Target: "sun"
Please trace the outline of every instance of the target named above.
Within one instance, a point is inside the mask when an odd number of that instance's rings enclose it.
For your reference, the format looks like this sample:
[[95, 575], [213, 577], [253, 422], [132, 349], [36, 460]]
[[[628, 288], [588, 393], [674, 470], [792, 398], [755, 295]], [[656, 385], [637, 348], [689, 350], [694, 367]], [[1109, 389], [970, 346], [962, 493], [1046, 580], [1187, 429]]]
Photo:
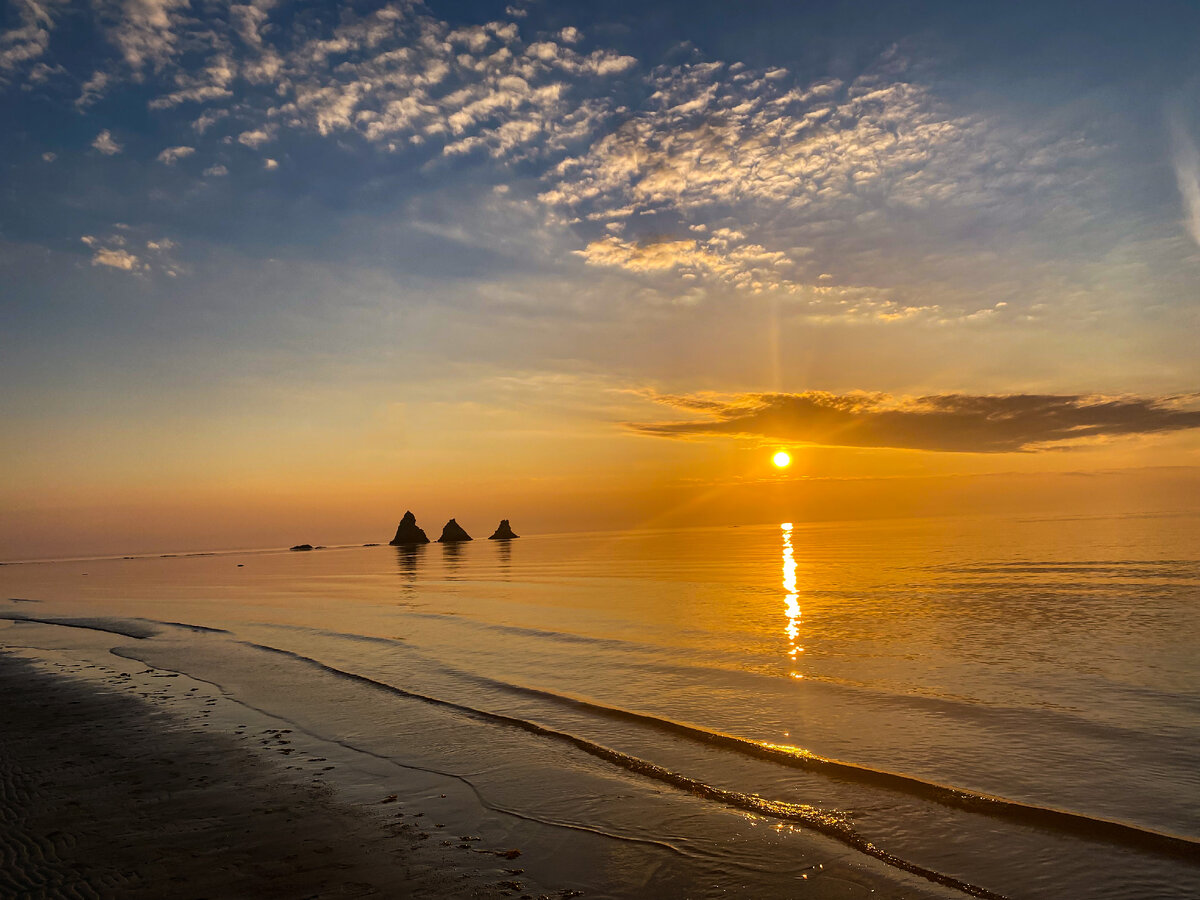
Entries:
[[786, 451], [781, 450], [774, 455], [772, 459], [775, 466], [779, 468], [785, 468], [790, 465], [792, 458]]

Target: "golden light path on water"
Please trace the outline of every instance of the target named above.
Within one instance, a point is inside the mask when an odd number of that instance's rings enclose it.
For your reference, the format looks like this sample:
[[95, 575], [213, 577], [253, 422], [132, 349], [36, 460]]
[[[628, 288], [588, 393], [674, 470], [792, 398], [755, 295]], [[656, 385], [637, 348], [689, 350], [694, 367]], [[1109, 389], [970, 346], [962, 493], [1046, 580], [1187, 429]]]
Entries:
[[[788, 639], [789, 648], [788, 652], [790, 660], [794, 664], [798, 655], [804, 649], [797, 644], [801, 612], [798, 602], [796, 567], [792, 542], [792, 523], [782, 523], [781, 527], [783, 534], [783, 585], [786, 591], [785, 602], [785, 614], [787, 621], [785, 632]], [[801, 674], [794, 671], [790, 673], [793, 678], [803, 678]]]

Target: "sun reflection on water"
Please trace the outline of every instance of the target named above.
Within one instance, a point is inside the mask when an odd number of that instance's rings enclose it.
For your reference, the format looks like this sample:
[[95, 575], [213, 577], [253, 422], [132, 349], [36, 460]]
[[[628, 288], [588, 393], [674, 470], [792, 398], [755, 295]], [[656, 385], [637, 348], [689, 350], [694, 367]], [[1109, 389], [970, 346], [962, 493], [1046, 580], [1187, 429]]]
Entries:
[[[785, 615], [787, 622], [785, 629], [789, 647], [788, 652], [790, 661], [794, 664], [798, 658], [798, 654], [804, 652], [797, 642], [801, 615], [798, 599], [796, 568], [792, 542], [792, 523], [782, 523], [781, 527], [783, 534], [783, 586], [786, 592], [785, 599]], [[804, 676], [793, 670], [790, 675], [796, 679]]]

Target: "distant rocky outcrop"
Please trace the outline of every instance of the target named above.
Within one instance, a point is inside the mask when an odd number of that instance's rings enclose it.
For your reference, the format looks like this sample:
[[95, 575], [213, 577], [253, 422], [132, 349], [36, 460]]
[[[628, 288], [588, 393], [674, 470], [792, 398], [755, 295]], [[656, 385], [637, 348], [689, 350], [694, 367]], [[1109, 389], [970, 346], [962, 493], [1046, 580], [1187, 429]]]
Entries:
[[314, 546], [310, 544], [298, 544], [300, 545], [295, 545], [289, 548], [292, 551], [310, 551], [314, 550]]
[[495, 531], [489, 538], [489, 540], [509, 540], [518, 538], [520, 536], [513, 532], [508, 519], [502, 519], [499, 525]]
[[429, 543], [429, 539], [421, 528], [417, 526], [414, 514], [410, 511], [406, 511], [397, 528], [395, 537], [388, 543], [393, 546]]
[[441, 536], [437, 541], [441, 543], [452, 543], [463, 542], [472, 540], [471, 536], [458, 524], [453, 517], [445, 525]]

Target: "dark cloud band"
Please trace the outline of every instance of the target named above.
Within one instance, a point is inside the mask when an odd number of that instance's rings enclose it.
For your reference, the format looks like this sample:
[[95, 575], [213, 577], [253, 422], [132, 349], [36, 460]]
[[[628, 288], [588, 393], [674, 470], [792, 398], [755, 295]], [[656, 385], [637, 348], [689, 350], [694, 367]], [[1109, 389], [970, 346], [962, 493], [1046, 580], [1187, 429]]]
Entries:
[[1200, 410], [1195, 407], [1196, 397], [1110, 398], [1080, 395], [977, 395], [949, 394], [899, 399], [884, 394], [805, 392], [686, 396], [649, 394], [652, 399], [678, 410], [703, 414], [706, 418], [675, 422], [627, 423], [627, 427], [644, 434], [672, 438], [718, 435], [751, 437], [832, 446], [929, 450], [955, 452], [1007, 452], [1039, 450], [1062, 442], [1088, 438], [1169, 432], [1200, 427]]

